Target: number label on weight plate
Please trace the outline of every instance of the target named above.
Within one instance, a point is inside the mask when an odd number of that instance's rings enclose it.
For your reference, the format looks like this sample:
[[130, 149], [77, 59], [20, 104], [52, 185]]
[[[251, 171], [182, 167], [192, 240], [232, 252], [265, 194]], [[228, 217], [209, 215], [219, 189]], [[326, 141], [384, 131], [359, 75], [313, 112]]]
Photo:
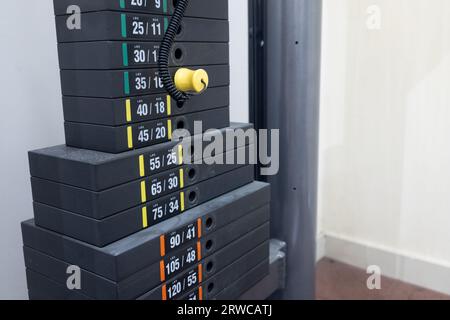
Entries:
[[168, 0], [118, 0], [120, 4], [120, 8], [123, 9], [129, 9], [149, 12], [156, 13], [167, 13], [167, 6]]
[[146, 182], [146, 193], [147, 191], [146, 199], [155, 199], [167, 194], [172, 193], [181, 189], [184, 188], [184, 171], [181, 167], [181, 169], [172, 170], [171, 172], [160, 174], [150, 179]]
[[173, 300], [177, 298], [187, 292], [191, 290], [202, 282], [202, 265], [200, 264], [189, 271], [175, 280], [170, 283], [164, 284], [162, 288], [162, 300]]
[[199, 288], [195, 290], [186, 296], [185, 296], [183, 300], [194, 301], [199, 301], [203, 300], [203, 290], [202, 286], [199, 286]]
[[159, 73], [157, 69], [153, 69], [146, 71], [124, 72], [124, 93], [127, 95], [137, 95], [154, 94], [163, 91], [163, 85], [162, 81], [159, 76]]
[[161, 254], [164, 255], [172, 252], [183, 246], [188, 243], [198, 239], [201, 239], [202, 235], [202, 220], [198, 219], [195, 223], [185, 226], [177, 230], [167, 234], [160, 237]]
[[155, 16], [132, 15], [130, 14], [122, 14], [122, 37], [130, 39], [135, 39], [151, 41], [162, 41], [166, 29], [168, 25], [168, 21], [167, 17]]
[[178, 253], [171, 256], [168, 256], [161, 260], [160, 267], [160, 271], [161, 281], [164, 282], [165, 280], [175, 276], [191, 267], [201, 260], [201, 246], [199, 241], [196, 245], [185, 249]]
[[140, 124], [128, 128], [132, 128], [127, 131], [128, 137], [128, 146], [131, 150], [134, 147], [138, 148], [153, 145], [159, 143], [170, 141], [172, 135], [171, 120], [158, 121]]
[[127, 44], [123, 44], [124, 66], [127, 67], [129, 66], [134, 67], [154, 65], [157, 65], [159, 57], [159, 44], [151, 43], [141, 43]]
[[145, 155], [141, 155], [139, 158], [139, 167], [140, 177], [148, 176], [177, 167], [182, 165], [183, 158], [183, 150], [181, 144], [165, 151], [158, 152]]
[[162, 198], [155, 202], [151, 203], [151, 205], [145, 208], [145, 212], [143, 220], [143, 227], [145, 228], [151, 225], [155, 225], [163, 221], [178, 215], [185, 211], [185, 201], [184, 192], [180, 192], [180, 193], [174, 196], [170, 196]]
[[171, 100], [169, 96], [162, 94], [160, 95], [154, 95], [136, 98], [131, 98], [126, 100], [126, 105], [125, 114], [127, 122], [138, 122], [155, 120], [172, 115], [171, 114]]

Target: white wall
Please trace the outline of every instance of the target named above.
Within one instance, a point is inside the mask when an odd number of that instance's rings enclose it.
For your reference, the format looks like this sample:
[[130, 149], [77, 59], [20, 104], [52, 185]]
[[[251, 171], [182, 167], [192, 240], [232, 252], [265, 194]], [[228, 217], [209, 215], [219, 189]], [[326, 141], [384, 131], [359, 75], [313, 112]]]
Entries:
[[[2, 42], [0, 53], [0, 85], [1, 107], [0, 126], [1, 130], [0, 141], [1, 158], [0, 163], [0, 248], [0, 299], [27, 299], [26, 284], [23, 261], [20, 222], [32, 217], [32, 203], [27, 154], [28, 150], [64, 143], [62, 110], [52, 0], [33, 1], [27, 0], [15, 0], [2, 2], [2, 9], [0, 13], [0, 38]], [[240, 1], [230, 1], [231, 41], [232, 119], [236, 121], [248, 121], [248, 106], [247, 27], [247, 7]]]
[[[450, 49], [450, 1], [444, 0], [324, 0], [322, 87], [319, 207], [320, 224], [319, 233], [375, 247], [442, 266], [450, 266]], [[367, 7], [377, 5], [381, 10], [381, 30], [369, 30], [367, 26]], [[415, 278], [425, 278], [430, 275], [417, 271]]]
[[40, 1], [16, 0], [14, 1], [2, 1], [2, 9], [0, 13], [0, 37], [2, 41], [0, 55], [0, 85], [1, 107], [0, 126], [1, 130], [0, 141], [1, 158], [0, 167], [0, 299], [20, 299], [27, 298], [26, 284], [23, 261], [20, 222], [32, 217], [32, 203], [27, 154], [28, 150], [64, 143], [61, 99], [52, 4], [50, 0]]

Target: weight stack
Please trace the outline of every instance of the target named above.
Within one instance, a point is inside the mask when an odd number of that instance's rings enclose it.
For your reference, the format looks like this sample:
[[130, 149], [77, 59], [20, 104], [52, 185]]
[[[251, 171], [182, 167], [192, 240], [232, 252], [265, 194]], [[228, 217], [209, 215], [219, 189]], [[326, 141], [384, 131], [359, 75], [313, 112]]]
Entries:
[[[254, 181], [254, 167], [250, 162], [257, 143], [251, 134], [242, 139], [234, 135], [253, 129], [252, 125], [231, 123], [229, 119], [229, 49], [228, 0], [191, 0], [173, 46], [169, 64], [173, 76], [180, 68], [204, 69], [209, 75], [209, 88], [182, 105], [170, 97], [161, 83], [158, 66], [159, 48], [175, 8], [176, 0], [54, 0], [54, 5], [63, 98], [66, 144], [29, 152], [34, 218], [22, 223], [23, 247], [29, 296], [33, 300], [190, 300], [237, 299], [269, 273], [270, 185]], [[176, 129], [184, 129], [188, 134], [181, 143], [175, 137]], [[216, 144], [212, 153], [211, 141], [223, 141], [218, 149]], [[202, 121], [202, 131], [195, 128], [196, 121]]]

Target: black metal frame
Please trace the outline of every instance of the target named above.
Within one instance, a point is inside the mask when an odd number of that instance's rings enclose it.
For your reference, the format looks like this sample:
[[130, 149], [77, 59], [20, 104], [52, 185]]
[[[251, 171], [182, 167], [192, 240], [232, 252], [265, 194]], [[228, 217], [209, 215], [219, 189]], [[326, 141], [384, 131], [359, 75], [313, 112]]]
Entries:
[[265, 29], [264, 21], [265, 15], [265, 11], [264, 0], [248, 0], [249, 6], [249, 91], [249, 109], [250, 121], [255, 124], [257, 129], [263, 126], [265, 121], [264, 116], [264, 112], [260, 112], [261, 108], [264, 104], [263, 100], [265, 85], [265, 43], [264, 39]]
[[[256, 130], [261, 129], [266, 127], [266, 118], [264, 93], [266, 88], [266, 83], [265, 78], [266, 74], [265, 61], [266, 57], [265, 52], [265, 22], [266, 12], [264, 2], [266, 0], [248, 0], [249, 13], [249, 118], [250, 122], [254, 124]], [[265, 180], [259, 173], [260, 169], [258, 164], [255, 168], [255, 174], [258, 180]]]

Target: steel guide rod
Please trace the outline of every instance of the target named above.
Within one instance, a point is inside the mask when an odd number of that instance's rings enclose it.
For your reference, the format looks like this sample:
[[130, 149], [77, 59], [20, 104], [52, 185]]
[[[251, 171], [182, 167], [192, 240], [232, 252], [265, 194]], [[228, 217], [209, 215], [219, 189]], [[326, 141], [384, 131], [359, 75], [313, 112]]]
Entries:
[[276, 294], [273, 298], [286, 299], [315, 299], [316, 223], [317, 199], [319, 114], [322, 0], [250, 0], [250, 84], [251, 90], [250, 113], [257, 128], [280, 129], [280, 170], [278, 174], [265, 179], [272, 184], [271, 237], [287, 242], [287, 270], [286, 289]]

